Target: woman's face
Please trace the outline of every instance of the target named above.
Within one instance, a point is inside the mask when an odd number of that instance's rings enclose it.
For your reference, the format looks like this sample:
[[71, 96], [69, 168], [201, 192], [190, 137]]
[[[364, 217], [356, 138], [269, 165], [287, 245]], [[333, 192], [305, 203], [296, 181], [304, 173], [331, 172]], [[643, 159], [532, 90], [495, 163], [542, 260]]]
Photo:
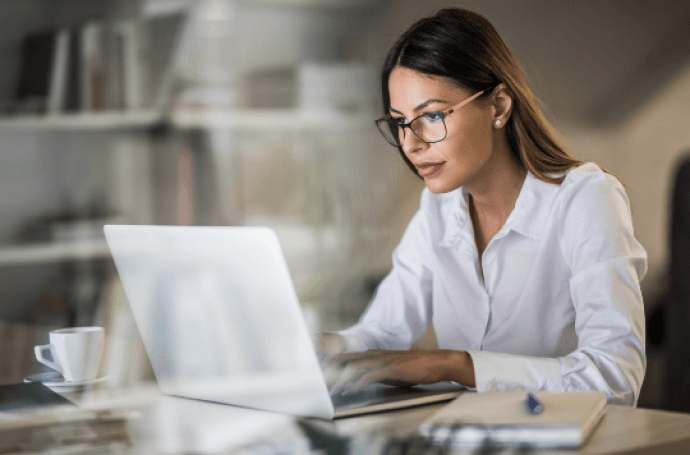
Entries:
[[[447, 135], [445, 139], [437, 143], [427, 144], [405, 127], [402, 147], [406, 156], [416, 168], [419, 175], [424, 178], [428, 189], [433, 193], [444, 193], [472, 183], [482, 172], [491, 157], [494, 146], [493, 131], [493, 110], [490, 104], [473, 100], [445, 117]], [[463, 89], [442, 78], [426, 75], [407, 68], [397, 67], [392, 71], [389, 80], [389, 87], [391, 103], [391, 115], [396, 118], [403, 118], [409, 121], [424, 113], [444, 111], [458, 104], [474, 94]]]

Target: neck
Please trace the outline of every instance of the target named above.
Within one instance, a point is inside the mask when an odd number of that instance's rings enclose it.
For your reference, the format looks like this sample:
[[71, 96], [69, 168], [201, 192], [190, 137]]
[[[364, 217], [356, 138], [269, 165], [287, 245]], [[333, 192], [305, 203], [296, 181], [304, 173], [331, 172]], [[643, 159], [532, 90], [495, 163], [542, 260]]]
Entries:
[[482, 171], [481, 178], [476, 179], [464, 186], [471, 196], [474, 209], [487, 217], [504, 223], [512, 211], [525, 179], [526, 171], [520, 162], [514, 156], [510, 150], [506, 142], [503, 149], [496, 149]]

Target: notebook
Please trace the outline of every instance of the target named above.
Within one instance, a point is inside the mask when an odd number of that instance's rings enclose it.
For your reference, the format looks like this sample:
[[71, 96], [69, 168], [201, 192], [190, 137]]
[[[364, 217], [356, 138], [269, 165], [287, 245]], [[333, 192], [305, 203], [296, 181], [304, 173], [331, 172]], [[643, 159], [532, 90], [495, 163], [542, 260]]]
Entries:
[[465, 393], [460, 396], [423, 422], [420, 428], [421, 433], [436, 442], [460, 448], [496, 447], [545, 448], [572, 448], [581, 446], [590, 436], [604, 415], [606, 408], [606, 395], [602, 392], [533, 392], [540, 402], [544, 410], [538, 414], [529, 413], [525, 404], [526, 392], [509, 391], [511, 392]]
[[454, 398], [464, 389], [452, 383], [406, 388], [393, 388], [380, 384], [355, 394], [330, 396], [275, 231], [264, 227], [211, 227], [106, 225], [104, 231], [136, 323], [161, 391], [170, 395], [273, 411], [300, 416], [330, 418], [411, 406]]

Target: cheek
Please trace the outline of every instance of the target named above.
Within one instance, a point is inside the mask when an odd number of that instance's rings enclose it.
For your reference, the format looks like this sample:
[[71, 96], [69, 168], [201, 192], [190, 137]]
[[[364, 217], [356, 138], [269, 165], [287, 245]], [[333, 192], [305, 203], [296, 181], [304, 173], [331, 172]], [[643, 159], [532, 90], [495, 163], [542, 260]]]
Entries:
[[454, 161], [471, 165], [478, 161], [483, 161], [490, 155], [493, 145], [491, 131], [483, 127], [483, 125], [474, 125], [463, 129], [462, 134], [457, 134], [448, 137], [447, 152]]

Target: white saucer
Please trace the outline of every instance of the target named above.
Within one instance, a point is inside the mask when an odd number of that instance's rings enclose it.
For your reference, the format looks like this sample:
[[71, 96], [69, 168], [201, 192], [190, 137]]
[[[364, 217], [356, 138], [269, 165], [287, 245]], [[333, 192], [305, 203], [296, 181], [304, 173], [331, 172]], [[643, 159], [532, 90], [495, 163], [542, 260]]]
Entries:
[[60, 373], [56, 372], [45, 372], [32, 375], [24, 378], [24, 382], [41, 382], [48, 387], [57, 392], [70, 392], [82, 390], [87, 387], [102, 382], [109, 378], [107, 375], [92, 380], [80, 381], [66, 381]]

